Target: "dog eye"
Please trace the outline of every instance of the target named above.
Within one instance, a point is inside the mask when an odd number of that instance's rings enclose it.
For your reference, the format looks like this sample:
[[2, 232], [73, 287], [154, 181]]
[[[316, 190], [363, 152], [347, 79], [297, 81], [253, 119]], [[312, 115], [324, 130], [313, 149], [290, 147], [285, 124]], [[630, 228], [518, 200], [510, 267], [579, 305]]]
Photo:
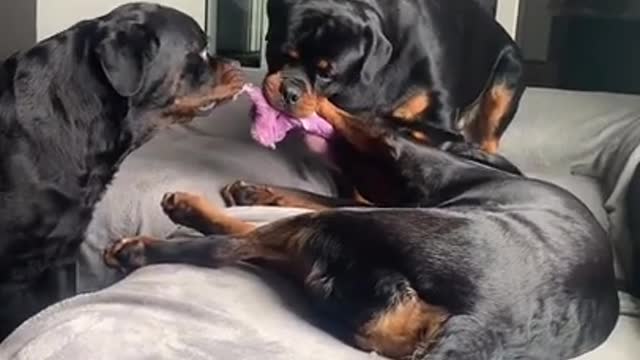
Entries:
[[317, 62], [317, 66], [318, 70], [323, 71], [328, 71], [330, 68], [330, 63], [326, 60], [322, 59]]
[[330, 78], [332, 74], [332, 70], [333, 70], [330, 62], [326, 60], [322, 59], [323, 60], [319, 60], [316, 64], [316, 72], [319, 77], [326, 78], [326, 79]]
[[297, 61], [300, 59], [300, 55], [298, 51], [294, 50], [288, 50], [286, 53], [287, 58], [292, 61]]

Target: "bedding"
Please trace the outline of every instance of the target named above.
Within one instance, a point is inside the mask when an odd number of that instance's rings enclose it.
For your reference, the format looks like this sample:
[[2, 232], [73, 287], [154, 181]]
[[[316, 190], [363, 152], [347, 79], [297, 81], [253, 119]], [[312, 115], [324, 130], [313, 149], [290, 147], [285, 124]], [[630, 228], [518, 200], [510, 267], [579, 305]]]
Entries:
[[[159, 202], [166, 191], [186, 191], [202, 193], [214, 203], [223, 204], [218, 192], [223, 185], [239, 178], [296, 187], [329, 195], [336, 193], [324, 163], [305, 150], [301, 138], [291, 138], [272, 150], [257, 146], [250, 137], [249, 101], [241, 97], [237, 102], [217, 110], [211, 117], [198, 120], [191, 125], [169, 129], [128, 158], [97, 210], [83, 246], [78, 275], [78, 287], [82, 292], [101, 291], [81, 295], [51, 307], [27, 322], [0, 346], [0, 359], [42, 360], [47, 359], [196, 359], [368, 359], [376, 357], [343, 345], [320, 328], [322, 324], [312, 317], [299, 293], [285, 281], [266, 271], [243, 267], [216, 270], [177, 265], [166, 265], [144, 268], [115, 284], [122, 277], [102, 264], [101, 251], [107, 243], [120, 237], [141, 234], [165, 237], [180, 231], [161, 211]], [[529, 175], [553, 182], [568, 189], [586, 203], [606, 229], [614, 233], [626, 229], [625, 220], [613, 216], [622, 209], [617, 200], [623, 198], [628, 169], [640, 161], [636, 155], [640, 135], [632, 137], [639, 125], [640, 102], [637, 97], [569, 92], [530, 88], [523, 98], [521, 110], [504, 137], [504, 153]], [[623, 313], [611, 339], [603, 346], [579, 360], [633, 360], [640, 351], [640, 303], [622, 293]], [[251, 222], [262, 223], [301, 212], [293, 209], [251, 207], [228, 209], [233, 214]], [[619, 255], [630, 240], [615, 238]], [[614, 164], [603, 167], [607, 156], [619, 157]], [[249, 80], [257, 84], [262, 75], [253, 72]], [[624, 140], [624, 147], [610, 146], [620, 139]], [[549, 139], [550, 134], [558, 136], [559, 140]]]

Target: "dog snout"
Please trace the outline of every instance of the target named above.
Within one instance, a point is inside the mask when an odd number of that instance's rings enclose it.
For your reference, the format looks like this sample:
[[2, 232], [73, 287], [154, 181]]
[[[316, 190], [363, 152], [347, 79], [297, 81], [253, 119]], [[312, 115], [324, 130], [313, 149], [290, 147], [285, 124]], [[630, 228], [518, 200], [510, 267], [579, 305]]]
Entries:
[[303, 96], [303, 90], [301, 86], [291, 81], [286, 81], [286, 80], [282, 82], [280, 91], [284, 101], [288, 106], [296, 105], [300, 100]]
[[302, 95], [300, 90], [294, 87], [290, 86], [287, 86], [283, 87], [283, 94], [282, 94], [285, 102], [289, 105], [295, 105], [300, 99]]

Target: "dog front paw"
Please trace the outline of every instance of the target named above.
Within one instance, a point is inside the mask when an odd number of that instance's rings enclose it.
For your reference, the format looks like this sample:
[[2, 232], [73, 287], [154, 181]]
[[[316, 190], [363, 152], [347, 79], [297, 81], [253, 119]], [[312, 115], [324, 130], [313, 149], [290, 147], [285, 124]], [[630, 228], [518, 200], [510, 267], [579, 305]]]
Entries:
[[265, 206], [280, 206], [279, 199], [269, 187], [260, 185], [256, 185], [241, 181], [237, 181], [227, 186], [220, 192], [227, 206], [254, 206], [258, 205]]
[[172, 192], [164, 194], [161, 204], [161, 206], [164, 212], [174, 223], [191, 228], [198, 227], [196, 226], [200, 223], [203, 204], [206, 201], [201, 196], [193, 194], [181, 192]]
[[103, 255], [103, 259], [107, 266], [117, 269], [125, 273], [130, 272], [136, 269], [144, 266], [148, 264], [148, 260], [146, 254], [146, 250], [148, 245], [157, 240], [146, 237], [135, 237], [133, 238], [126, 238], [114, 242], [105, 249]]

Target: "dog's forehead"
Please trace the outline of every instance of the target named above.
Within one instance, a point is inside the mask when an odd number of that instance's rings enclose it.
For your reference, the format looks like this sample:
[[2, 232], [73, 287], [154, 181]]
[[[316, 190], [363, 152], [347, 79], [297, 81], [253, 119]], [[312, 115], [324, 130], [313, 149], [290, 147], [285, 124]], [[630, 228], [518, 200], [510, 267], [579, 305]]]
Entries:
[[361, 48], [362, 43], [364, 39], [362, 27], [346, 22], [342, 22], [339, 17], [334, 19], [325, 19], [324, 22], [297, 32], [289, 32], [285, 50], [294, 50], [300, 53], [304, 57], [324, 57], [335, 58], [342, 57], [346, 53], [357, 51]]
[[132, 23], [144, 25], [157, 36], [161, 44], [165, 43], [175, 47], [186, 47], [192, 50], [199, 50], [205, 47], [207, 42], [207, 38], [205, 33], [196, 21], [188, 15], [175, 9], [155, 4], [147, 3], [131, 3], [119, 7], [103, 18], [105, 25], [109, 28], [118, 28], [124, 23]]
[[286, 45], [293, 47], [305, 47], [309, 50], [322, 50], [319, 48], [327, 48], [324, 50], [335, 50], [328, 52], [339, 53], [358, 44], [368, 24], [370, 15], [370, 9], [361, 3], [348, 1], [328, 1], [317, 1], [299, 2], [291, 5], [286, 23]]

